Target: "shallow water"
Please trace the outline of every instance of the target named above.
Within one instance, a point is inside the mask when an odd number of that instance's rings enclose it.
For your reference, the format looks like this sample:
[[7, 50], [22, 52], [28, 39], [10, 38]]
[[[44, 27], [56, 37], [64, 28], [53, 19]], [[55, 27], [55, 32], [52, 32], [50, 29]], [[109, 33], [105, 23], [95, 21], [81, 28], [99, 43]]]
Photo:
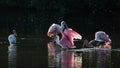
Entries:
[[44, 68], [42, 67], [47, 68], [118, 68], [120, 65], [119, 63], [120, 59], [120, 49], [111, 49], [113, 50], [105, 49], [92, 49], [88, 48], [82, 49], [61, 50], [55, 43], [46, 41], [47, 40], [43, 40], [36, 38], [32, 39], [30, 38], [28, 39], [23, 39], [18, 42], [15, 46], [11, 46], [11, 48], [8, 44], [4, 45], [0, 45], [0, 68]]
[[59, 67], [60, 68], [111, 68], [111, 50], [107, 49], [95, 49], [89, 48], [79, 49], [75, 49], [62, 51], [58, 51], [58, 49], [56, 50], [54, 49], [58, 48], [54, 43], [50, 42], [48, 46], [48, 59], [49, 63], [47, 64], [49, 64], [49, 68]]

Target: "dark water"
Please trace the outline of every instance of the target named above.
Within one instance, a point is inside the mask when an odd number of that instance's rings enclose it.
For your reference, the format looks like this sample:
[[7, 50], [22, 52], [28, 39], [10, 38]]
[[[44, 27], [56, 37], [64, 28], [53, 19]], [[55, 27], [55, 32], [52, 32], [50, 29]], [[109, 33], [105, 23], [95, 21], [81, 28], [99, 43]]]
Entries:
[[120, 65], [120, 49], [114, 49], [110, 50], [106, 49], [87, 49], [89, 48], [84, 49], [68, 50], [61, 50], [55, 43], [46, 41], [47, 40], [42, 40], [38, 38], [26, 38], [28, 39], [23, 39], [19, 40], [16, 46], [9, 46], [9, 44], [1, 45], [0, 46], [0, 68], [118, 68]]

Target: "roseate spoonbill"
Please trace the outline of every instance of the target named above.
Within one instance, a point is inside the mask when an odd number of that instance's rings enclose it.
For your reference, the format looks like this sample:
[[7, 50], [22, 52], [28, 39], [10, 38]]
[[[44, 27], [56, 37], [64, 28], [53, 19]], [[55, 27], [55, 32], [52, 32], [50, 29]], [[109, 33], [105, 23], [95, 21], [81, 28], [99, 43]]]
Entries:
[[70, 28], [68, 28], [63, 31], [61, 31], [62, 36], [61, 40], [58, 35], [54, 36], [54, 39], [58, 45], [59, 45], [63, 48], [76, 48], [76, 46], [74, 46], [74, 44], [73, 40], [76, 39], [82, 39], [82, 36]]
[[15, 44], [16, 42], [16, 38], [17, 34], [15, 30], [13, 30], [13, 34], [11, 34], [8, 36], [8, 40], [10, 44], [11, 46], [11, 44]]
[[93, 47], [106, 48], [111, 48], [111, 44], [110, 46], [111, 42], [111, 40], [107, 34], [103, 31], [97, 31], [95, 34], [95, 39], [90, 41], [89, 43], [84, 41], [83, 47], [85, 45], [87, 45], [89, 47]]
[[[61, 23], [61, 26], [57, 24], [53, 23], [50, 27], [47, 33], [47, 34], [49, 37], [53, 37], [57, 44], [61, 46], [63, 48], [76, 48], [74, 45], [74, 44], [73, 40], [76, 39], [80, 39], [81, 41], [82, 37], [79, 33], [78, 33], [70, 28], [69, 29], [67, 25], [63, 20]], [[56, 34], [58, 34], [61, 33], [62, 37], [60, 40], [59, 36]], [[66, 27], [66, 28], [65, 29], [65, 27]]]

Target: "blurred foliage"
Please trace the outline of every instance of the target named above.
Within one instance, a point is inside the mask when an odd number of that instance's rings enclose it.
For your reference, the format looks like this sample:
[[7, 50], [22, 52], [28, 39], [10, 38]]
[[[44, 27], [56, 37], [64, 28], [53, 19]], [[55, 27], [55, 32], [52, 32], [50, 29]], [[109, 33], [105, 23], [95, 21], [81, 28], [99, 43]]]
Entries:
[[[94, 33], [95, 31], [102, 30], [108, 32], [116, 33], [120, 33], [119, 31], [120, 23], [119, 25], [120, 19], [119, 21], [120, 16], [119, 12], [120, 2], [119, 0], [0, 0], [0, 22], [1, 32], [4, 34], [9, 34], [9, 33], [12, 29], [16, 29], [19, 34], [42, 34], [46, 35], [46, 33], [49, 27], [52, 23], [59, 23], [63, 20], [65, 20], [69, 26], [76, 30], [77, 31], [84, 34], [89, 33]], [[9, 32], [5, 32], [5, 30], [7, 31]]]

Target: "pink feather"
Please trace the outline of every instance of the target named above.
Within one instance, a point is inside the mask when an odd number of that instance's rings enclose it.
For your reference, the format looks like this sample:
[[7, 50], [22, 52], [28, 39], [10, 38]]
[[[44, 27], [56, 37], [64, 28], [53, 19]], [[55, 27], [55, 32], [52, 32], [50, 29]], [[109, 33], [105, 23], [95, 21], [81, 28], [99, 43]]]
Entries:
[[96, 31], [96, 35], [98, 38], [99, 39], [103, 40], [103, 41], [111, 43], [111, 39], [109, 37], [106, 33], [102, 31], [98, 31], [97, 33]]
[[60, 33], [60, 29], [59, 31], [60, 25], [53, 23], [49, 28], [47, 34], [50, 38], [51, 37], [56, 35]]
[[75, 38], [80, 39], [82, 39], [82, 36], [78, 33], [70, 28], [66, 29], [65, 28], [64, 32], [61, 32], [62, 36], [61, 41], [60, 43], [65, 47], [72, 48], [76, 48], [74, 45], [73, 39], [74, 41]]

